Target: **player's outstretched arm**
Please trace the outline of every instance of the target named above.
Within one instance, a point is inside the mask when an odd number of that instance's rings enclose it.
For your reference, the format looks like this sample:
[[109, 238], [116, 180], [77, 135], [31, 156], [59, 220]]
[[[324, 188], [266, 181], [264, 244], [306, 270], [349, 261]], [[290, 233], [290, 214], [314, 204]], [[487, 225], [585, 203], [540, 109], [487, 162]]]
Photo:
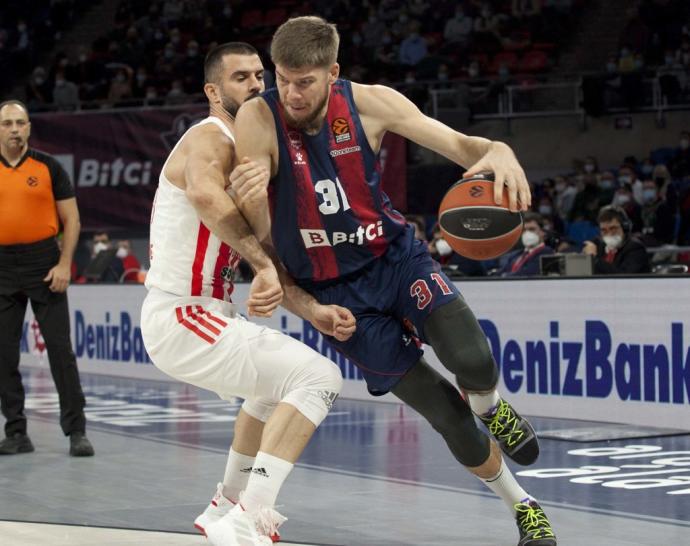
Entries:
[[268, 316], [279, 304], [282, 298], [282, 290], [273, 263], [261, 246], [257, 238], [234, 202], [225, 189], [232, 164], [232, 143], [228, 137], [212, 127], [200, 127], [196, 134], [189, 140], [185, 168], [186, 194], [201, 220], [213, 233], [243, 256], [255, 270], [261, 282], [253, 292], [260, 308], [262, 316]]
[[368, 132], [373, 131], [374, 135], [381, 138], [386, 131], [396, 133], [438, 153], [462, 166], [468, 166], [465, 177], [488, 171], [494, 173], [496, 181], [494, 198], [497, 205], [502, 203], [503, 183], [507, 186], [511, 211], [527, 210], [531, 203], [530, 189], [524, 172], [512, 150], [507, 144], [478, 137], [467, 136], [424, 114], [408, 99], [400, 93], [386, 86], [353, 84], [354, 97], [358, 110]]

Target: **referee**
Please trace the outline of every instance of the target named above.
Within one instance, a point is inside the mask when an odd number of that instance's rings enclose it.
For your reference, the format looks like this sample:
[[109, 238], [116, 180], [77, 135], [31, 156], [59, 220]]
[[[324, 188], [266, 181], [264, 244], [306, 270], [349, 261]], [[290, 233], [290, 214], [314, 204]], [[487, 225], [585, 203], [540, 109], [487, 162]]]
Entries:
[[[0, 455], [6, 455], [31, 452], [34, 448], [27, 433], [27, 421], [24, 413], [25, 395], [19, 370], [20, 342], [26, 308], [29, 299], [45, 341], [52, 375], [59, 395], [61, 429], [70, 439], [70, 456], [91, 456], [95, 453], [85, 434], [84, 398], [74, 353], [71, 346], [69, 317], [66, 290], [69, 283], [72, 257], [79, 237], [80, 223], [74, 190], [65, 171], [54, 158], [29, 148], [30, 123], [26, 106], [16, 99], [0, 103], [0, 400], [3, 415], [6, 419], [4, 440], [0, 441]], [[65, 229], [61, 252], [56, 240], [60, 221]]]

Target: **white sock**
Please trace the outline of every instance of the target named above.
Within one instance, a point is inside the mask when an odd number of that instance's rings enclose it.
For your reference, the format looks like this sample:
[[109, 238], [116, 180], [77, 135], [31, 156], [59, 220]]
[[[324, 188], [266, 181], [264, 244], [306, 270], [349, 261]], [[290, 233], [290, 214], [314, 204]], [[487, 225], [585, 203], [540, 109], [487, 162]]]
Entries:
[[509, 508], [511, 513], [515, 514], [514, 504], [519, 503], [532, 498], [518, 483], [503, 459], [498, 473], [494, 477], [486, 479], [480, 478], [490, 489], [500, 497]]
[[488, 414], [498, 405], [500, 398], [497, 390], [495, 390], [490, 393], [484, 394], [468, 393], [468, 402], [473, 412], [478, 415], [483, 416]]
[[235, 503], [239, 502], [239, 495], [241, 491], [245, 490], [250, 476], [255, 457], [242, 454], [235, 451], [231, 447], [229, 453], [223, 480], [224, 489], [222, 494], [228, 499]]
[[277, 496], [285, 480], [291, 471], [294, 465], [287, 461], [263, 452], [259, 451], [254, 462], [253, 468], [245, 490], [241, 498], [242, 506], [247, 510], [252, 510], [259, 506], [263, 506], [274, 507]]

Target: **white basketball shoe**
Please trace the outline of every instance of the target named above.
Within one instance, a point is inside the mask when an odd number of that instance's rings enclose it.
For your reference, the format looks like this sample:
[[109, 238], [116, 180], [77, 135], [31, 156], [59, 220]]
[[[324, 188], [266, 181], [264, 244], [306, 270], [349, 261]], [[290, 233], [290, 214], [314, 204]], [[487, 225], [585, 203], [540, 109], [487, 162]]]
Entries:
[[238, 503], [225, 515], [216, 521], [209, 524], [206, 528], [206, 535], [213, 546], [272, 546], [274, 541], [273, 537], [278, 536], [277, 528], [288, 519], [271, 508], [261, 507], [252, 511], [247, 511]]
[[216, 492], [211, 501], [204, 511], [195, 519], [194, 524], [195, 528], [201, 532], [206, 537], [206, 528], [212, 523], [216, 522], [229, 512], [234, 507], [236, 503], [226, 498], [223, 494], [223, 483], [218, 483]]

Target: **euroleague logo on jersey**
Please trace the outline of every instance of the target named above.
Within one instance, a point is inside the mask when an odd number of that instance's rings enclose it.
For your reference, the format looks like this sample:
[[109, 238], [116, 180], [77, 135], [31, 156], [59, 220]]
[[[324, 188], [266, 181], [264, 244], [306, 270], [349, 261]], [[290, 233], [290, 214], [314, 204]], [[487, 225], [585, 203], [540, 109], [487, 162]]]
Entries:
[[29, 176], [26, 181], [26, 182], [30, 187], [34, 187], [38, 185], [38, 180], [37, 178], [33, 176]]
[[344, 118], [340, 117], [333, 120], [331, 126], [336, 143], [346, 142], [351, 140], [350, 127], [348, 121]]

